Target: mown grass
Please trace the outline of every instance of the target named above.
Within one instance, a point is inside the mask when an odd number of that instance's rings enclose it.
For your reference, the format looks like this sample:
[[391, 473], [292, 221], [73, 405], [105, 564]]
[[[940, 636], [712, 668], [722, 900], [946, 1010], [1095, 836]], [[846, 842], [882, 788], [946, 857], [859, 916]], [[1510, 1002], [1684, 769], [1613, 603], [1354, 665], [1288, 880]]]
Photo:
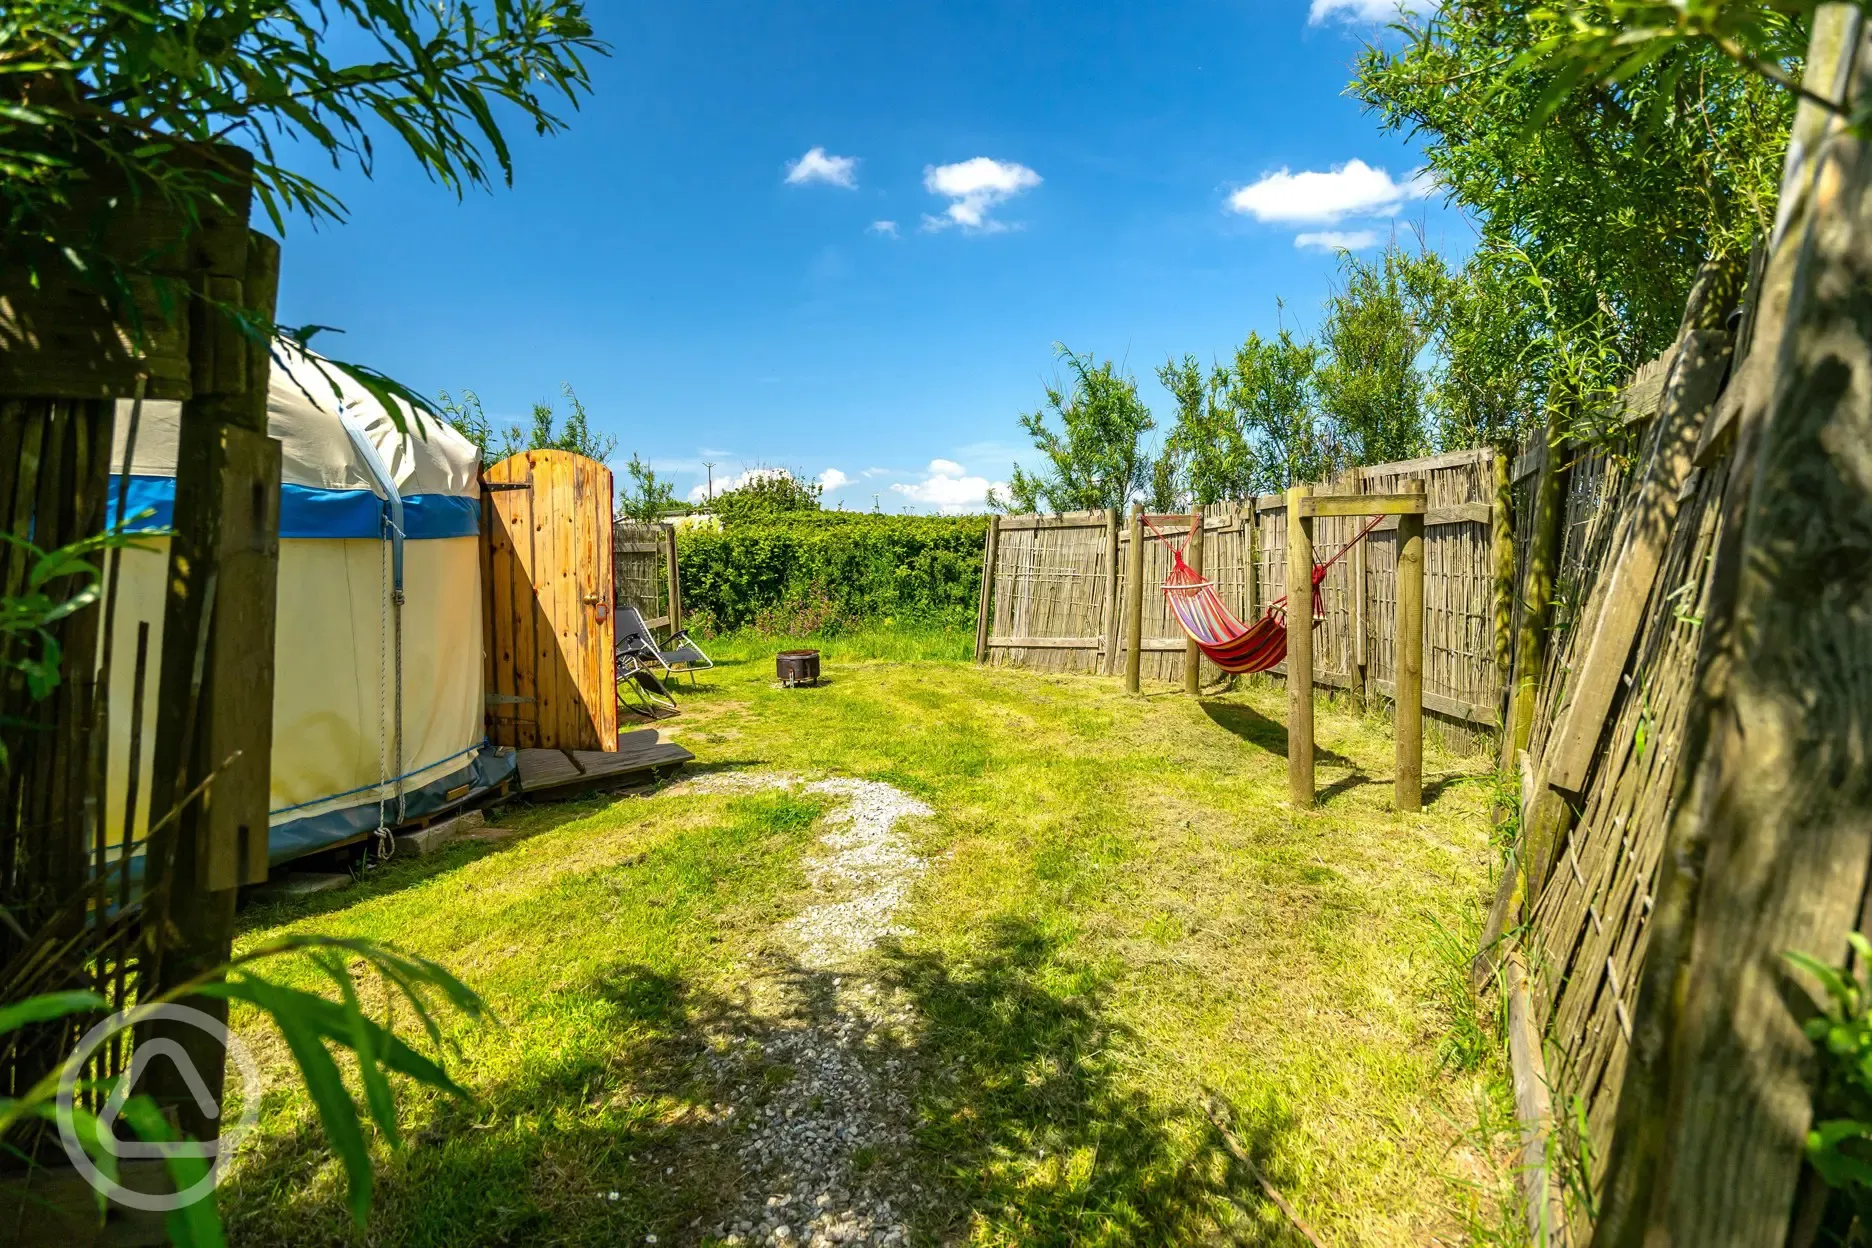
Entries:
[[[1426, 811], [1402, 817], [1389, 810], [1391, 738], [1383, 719], [1325, 706], [1319, 715], [1321, 807], [1297, 812], [1285, 805], [1283, 694], [1263, 687], [1191, 699], [1162, 686], [1128, 699], [1114, 681], [973, 667], [968, 635], [872, 633], [819, 641], [827, 683], [816, 689], [777, 689], [771, 656], [792, 641], [731, 635], [667, 731], [709, 766], [884, 779], [924, 798], [937, 812], [913, 831], [930, 864], [905, 918], [913, 933], [878, 955], [873, 973], [909, 994], [924, 1021], [915, 1051], [920, 1242], [1129, 1244], [1299, 1241], [1222, 1139], [1216, 1119], [1328, 1243], [1459, 1243], [1507, 1224], [1499, 1057], [1454, 966], [1490, 869], [1489, 779], [1480, 760], [1426, 758]], [[416, 1144], [384, 1162], [368, 1239], [383, 1243], [698, 1242], [736, 1182], [732, 1125], [699, 1057], [704, 1033], [758, 1034], [741, 994], [751, 964], [774, 953], [773, 927], [797, 909], [815, 805], [793, 795], [706, 796], [678, 791], [653, 797], [528, 809], [501, 817], [520, 836], [391, 867], [347, 894], [250, 917], [249, 941], [289, 927], [378, 937], [441, 960], [484, 992], [505, 1025], [454, 1035], [475, 1105], [415, 1100]], [[361, 1241], [343, 1217], [339, 1179], [276, 1047], [246, 1018], [275, 1075], [259, 1148], [243, 1158], [226, 1198], [237, 1236], [250, 1242]]]

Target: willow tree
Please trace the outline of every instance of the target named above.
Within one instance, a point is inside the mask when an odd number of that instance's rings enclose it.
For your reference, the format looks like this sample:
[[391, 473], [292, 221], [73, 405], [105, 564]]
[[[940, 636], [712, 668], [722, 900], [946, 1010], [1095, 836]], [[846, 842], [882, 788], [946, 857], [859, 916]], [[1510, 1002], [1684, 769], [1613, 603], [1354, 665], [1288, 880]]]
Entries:
[[[1566, 3], [1536, 6], [1492, 0], [1454, 0], [1401, 21], [1402, 44], [1365, 48], [1349, 89], [1391, 130], [1414, 137], [1446, 198], [1477, 222], [1480, 243], [1466, 276], [1470, 300], [1462, 334], [1449, 345], [1451, 424], [1492, 438], [1504, 432], [1500, 403], [1521, 379], [1536, 402], [1590, 407], [1590, 392], [1608, 390], [1671, 342], [1697, 268], [1707, 256], [1742, 252], [1772, 222], [1794, 96], [1707, 40], [1674, 38], [1652, 42], [1637, 57], [1616, 39], [1652, 19], [1665, 26], [1712, 4]], [[1800, 21], [1752, 4], [1762, 17], [1764, 55], [1783, 67], [1799, 65]]]
[[[106, 250], [97, 244], [107, 217], [148, 209], [200, 220], [252, 195], [281, 234], [292, 216], [311, 223], [342, 220], [347, 209], [335, 191], [304, 170], [309, 157], [372, 174], [380, 145], [402, 150], [436, 183], [455, 194], [511, 181], [513, 168], [506, 132], [516, 123], [544, 136], [564, 127], [555, 107], [573, 106], [590, 85], [585, 57], [603, 53], [578, 0], [263, 0], [259, 4], [218, 0], [5, 0], [0, 52], [0, 272], [36, 285], [75, 272], [116, 296], [127, 321], [137, 321], [129, 287], [145, 257]], [[357, 367], [352, 373], [379, 393], [428, 404], [371, 370]], [[304, 340], [321, 328], [307, 325], [284, 336]], [[271, 334], [278, 326], [249, 324], [250, 333]], [[222, 308], [230, 316], [252, 322], [239, 308]], [[168, 310], [179, 308], [183, 295], [171, 292]]]
[[1140, 440], [1155, 424], [1151, 414], [1139, 395], [1135, 378], [1121, 372], [1112, 360], [1100, 362], [1056, 344], [1056, 354], [1065, 363], [1067, 376], [1047, 387], [1044, 406], [1020, 417], [1020, 423], [1045, 461], [1034, 473], [1015, 465], [1011, 474], [1006, 498], [991, 497], [990, 502], [1018, 512], [1089, 510], [1122, 507], [1134, 498], [1152, 493], [1152, 459]]

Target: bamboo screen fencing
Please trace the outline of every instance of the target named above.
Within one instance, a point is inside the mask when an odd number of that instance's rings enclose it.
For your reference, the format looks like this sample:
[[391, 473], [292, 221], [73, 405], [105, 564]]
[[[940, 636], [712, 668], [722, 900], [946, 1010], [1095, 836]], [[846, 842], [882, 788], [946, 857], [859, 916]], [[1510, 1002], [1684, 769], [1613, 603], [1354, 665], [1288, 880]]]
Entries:
[[681, 594], [677, 569], [674, 525], [616, 521], [613, 526], [614, 603], [620, 608], [631, 607], [639, 610], [649, 627], [673, 632], [681, 627]]
[[[1702, 426], [1740, 393], [1734, 384], [1715, 402], [1727, 342], [1710, 363], [1712, 348], [1671, 375], [1672, 352], [1640, 370], [1623, 395], [1625, 435], [1590, 451], [1565, 445], [1550, 452], [1542, 435], [1522, 447], [1511, 472], [1517, 513], [1527, 514], [1549, 453], [1564, 476], [1558, 555], [1535, 714], [1525, 750], [1506, 749], [1521, 775], [1523, 832], [1516, 851], [1532, 906], [1521, 913], [1523, 929], [1478, 965], [1515, 964], [1505, 983], [1530, 1022], [1525, 1034], [1509, 1034], [1528, 1156], [1523, 1170], [1532, 1233], [1548, 1244], [1586, 1244], [1602, 1198], [1634, 1023], [1660, 862], [1678, 796], [1678, 758], [1695, 681], [1728, 479], [1728, 459], [1710, 451]], [[1528, 542], [1518, 533], [1517, 577], [1526, 578]], [[1523, 621], [1527, 586], [1516, 593], [1515, 628]], [[1701, 400], [1691, 390], [1699, 367], [1708, 384]], [[1516, 878], [1511, 872], [1496, 903], [1499, 912]]]
[[[1356, 469], [1316, 489], [1321, 494], [1395, 492], [1404, 479], [1423, 479], [1428, 490], [1424, 699], [1426, 725], [1436, 738], [1459, 748], [1479, 746], [1499, 723], [1500, 684], [1495, 659], [1492, 544], [1496, 525], [1510, 523], [1493, 508], [1494, 454], [1486, 449]], [[978, 659], [1044, 671], [1115, 674], [1123, 668], [1125, 643], [1120, 622], [1127, 585], [1129, 518], [1114, 511], [998, 517], [989, 536]], [[1315, 684], [1389, 699], [1394, 681], [1395, 518], [1390, 518], [1333, 565], [1321, 590], [1327, 616], [1316, 639]], [[1203, 509], [1203, 569], [1232, 611], [1248, 621], [1285, 595], [1285, 499], [1271, 494]], [[1181, 681], [1187, 644], [1160, 593], [1145, 593], [1141, 646], [1144, 680]], [[1353, 537], [1364, 520], [1324, 516], [1317, 521], [1316, 543], [1328, 557]], [[1170, 569], [1170, 551], [1147, 531], [1143, 573], [1148, 591], [1161, 583]], [[1181, 544], [1191, 526], [1190, 514], [1148, 517], [1167, 538]], [[1222, 674], [1204, 662], [1205, 681]]]

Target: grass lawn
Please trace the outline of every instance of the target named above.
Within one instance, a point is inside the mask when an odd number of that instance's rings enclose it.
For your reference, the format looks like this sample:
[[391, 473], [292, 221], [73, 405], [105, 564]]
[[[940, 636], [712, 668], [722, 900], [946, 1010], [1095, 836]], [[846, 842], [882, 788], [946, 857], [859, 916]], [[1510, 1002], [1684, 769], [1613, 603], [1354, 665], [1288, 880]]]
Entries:
[[[1424, 813], [1402, 818], [1389, 811], [1392, 738], [1384, 721], [1323, 705], [1318, 716], [1320, 808], [1297, 813], [1286, 806], [1284, 692], [1260, 686], [1193, 700], [1162, 686], [1128, 699], [1116, 680], [979, 668], [964, 661], [972, 638], [940, 634], [822, 641], [828, 682], [817, 690], [774, 687], [771, 640], [733, 639], [666, 729], [698, 755], [697, 772], [884, 780], [932, 808], [902, 830], [925, 863], [887, 941], [849, 975], [905, 1006], [905, 1025], [867, 1050], [903, 1098], [910, 1141], [887, 1159], [912, 1243], [1303, 1243], [1262, 1192], [1264, 1176], [1327, 1244], [1489, 1243], [1513, 1222], [1500, 1060], [1462, 987], [1461, 953], [1491, 862], [1487, 760], [1427, 755]], [[517, 835], [388, 866], [349, 890], [244, 913], [243, 944], [292, 929], [374, 938], [441, 961], [485, 995], [501, 1025], [455, 1028], [453, 1068], [478, 1098], [470, 1105], [410, 1094], [408, 1148], [382, 1151], [370, 1227], [354, 1231], [343, 1208], [343, 1185], [280, 1043], [254, 1014], [234, 1019], [269, 1069], [266, 1113], [221, 1196], [237, 1241], [431, 1244], [708, 1242], [742, 1194], [737, 1144], [768, 1097], [798, 1073], [779, 1062], [730, 1076], [724, 1053], [759, 1052], [788, 1022], [765, 1003], [774, 984], [808, 992], [818, 976], [794, 964], [788, 920], [800, 912], [832, 799], [801, 789], [704, 792], [679, 784], [654, 795], [504, 809], [494, 821]]]

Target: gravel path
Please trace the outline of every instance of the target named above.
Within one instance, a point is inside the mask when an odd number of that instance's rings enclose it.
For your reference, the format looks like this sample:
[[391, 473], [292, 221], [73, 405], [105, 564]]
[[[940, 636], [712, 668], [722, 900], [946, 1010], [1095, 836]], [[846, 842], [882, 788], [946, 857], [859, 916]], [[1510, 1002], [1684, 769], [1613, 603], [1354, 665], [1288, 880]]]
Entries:
[[915, 1012], [902, 997], [860, 973], [859, 961], [885, 937], [905, 933], [894, 917], [925, 864], [895, 830], [900, 819], [932, 813], [926, 805], [884, 782], [841, 779], [810, 782], [777, 773], [722, 773], [689, 781], [690, 791], [726, 792], [794, 787], [843, 801], [825, 819], [820, 852], [805, 864], [812, 901], [777, 933], [790, 962], [784, 972], [758, 975], [750, 987], [750, 1011], [762, 1034], [716, 1036], [710, 1062], [733, 1091], [734, 1115], [742, 1124], [739, 1150], [744, 1176], [740, 1198], [713, 1234], [730, 1244], [823, 1245], [899, 1245], [907, 1238], [905, 1215], [921, 1194], [902, 1166], [910, 1142], [907, 1053], [914, 1041]]

